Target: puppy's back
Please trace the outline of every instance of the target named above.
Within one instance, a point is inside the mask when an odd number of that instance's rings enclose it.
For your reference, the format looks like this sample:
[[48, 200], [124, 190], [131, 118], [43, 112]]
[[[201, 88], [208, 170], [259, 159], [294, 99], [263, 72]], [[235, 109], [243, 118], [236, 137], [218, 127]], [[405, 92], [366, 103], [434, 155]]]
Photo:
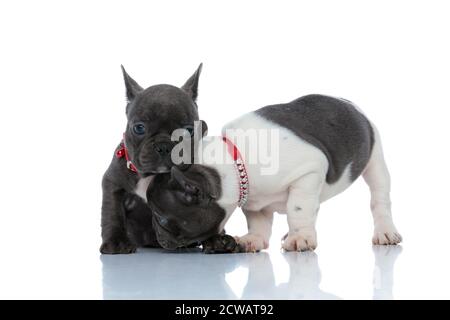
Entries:
[[351, 163], [351, 179], [355, 180], [362, 172], [368, 163], [374, 143], [374, 132], [368, 119], [348, 100], [322, 95], [314, 94], [301, 97], [289, 103], [266, 106], [255, 111], [254, 113], [282, 127], [289, 129], [302, 139], [320, 149], [328, 159], [329, 165], [326, 181], [330, 184], [337, 181], [341, 176], [347, 166]]

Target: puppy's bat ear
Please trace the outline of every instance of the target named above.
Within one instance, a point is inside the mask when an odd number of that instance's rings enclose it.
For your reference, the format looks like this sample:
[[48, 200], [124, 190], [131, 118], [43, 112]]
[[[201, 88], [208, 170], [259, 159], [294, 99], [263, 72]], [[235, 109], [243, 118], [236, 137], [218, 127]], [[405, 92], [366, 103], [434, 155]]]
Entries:
[[198, 197], [200, 193], [200, 188], [194, 183], [188, 179], [180, 169], [175, 166], [171, 168], [171, 178], [177, 182], [179, 186], [183, 189], [184, 192], [183, 195], [186, 202], [192, 204], [196, 204], [198, 200]]
[[198, 92], [198, 84], [203, 64], [201, 62], [199, 66], [197, 69], [194, 74], [190, 77], [182, 87], [183, 90], [192, 98], [194, 102], [197, 100]]
[[130, 77], [123, 66], [122, 64], [121, 67], [123, 74], [126, 89], [126, 93], [127, 101], [130, 102], [134, 99], [139, 92], [143, 90], [143, 89], [134, 79]]
[[174, 165], [171, 169], [171, 178], [175, 181], [186, 191], [190, 191], [194, 189], [193, 187], [193, 183], [186, 177], [181, 169], [175, 166]]
[[173, 166], [171, 169], [171, 178], [178, 183], [185, 192], [185, 196], [188, 195], [197, 195], [200, 191], [200, 193], [209, 195], [211, 199], [216, 199], [220, 198], [221, 194], [221, 190], [220, 179], [215, 172], [205, 169], [198, 171], [207, 181], [203, 180], [203, 182], [191, 180], [184, 173], [179, 167]]

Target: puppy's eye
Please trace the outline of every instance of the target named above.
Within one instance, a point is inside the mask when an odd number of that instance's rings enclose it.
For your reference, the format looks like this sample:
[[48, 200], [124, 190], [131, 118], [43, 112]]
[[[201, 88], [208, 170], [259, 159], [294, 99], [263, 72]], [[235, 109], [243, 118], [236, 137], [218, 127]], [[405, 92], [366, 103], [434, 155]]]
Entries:
[[193, 126], [185, 126], [184, 129], [188, 131], [191, 136], [193, 136], [194, 132], [194, 130]]
[[191, 204], [198, 204], [201, 195], [200, 193], [200, 189], [197, 187], [186, 183], [184, 186], [183, 198], [186, 203]]
[[200, 191], [198, 187], [191, 185], [187, 183], [186, 182], [185, 187], [186, 192], [194, 195], [198, 195]]
[[196, 195], [185, 192], [184, 195], [184, 197], [187, 203], [194, 204], [196, 204], [198, 201], [198, 196]]
[[137, 135], [141, 135], [145, 134], [145, 128], [144, 124], [140, 123], [133, 125], [133, 132]]

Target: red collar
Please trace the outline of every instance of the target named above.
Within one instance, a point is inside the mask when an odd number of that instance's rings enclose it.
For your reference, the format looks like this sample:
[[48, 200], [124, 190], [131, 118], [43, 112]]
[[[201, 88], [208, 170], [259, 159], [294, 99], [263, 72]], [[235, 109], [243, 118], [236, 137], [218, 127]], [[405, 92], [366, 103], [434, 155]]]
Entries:
[[116, 151], [116, 156], [117, 158], [121, 158], [125, 157], [126, 161], [127, 168], [131, 171], [135, 173], [137, 173], [137, 169], [136, 168], [129, 158], [128, 151], [125, 144], [125, 136], [124, 134], [123, 139], [120, 144], [120, 148]]
[[[249, 183], [248, 174], [245, 167], [244, 162], [240, 153], [236, 145], [230, 140], [224, 136], [222, 138], [224, 142], [228, 146], [228, 151], [232, 157], [238, 175], [239, 189], [239, 195], [238, 206], [243, 207], [247, 203], [249, 191]], [[124, 136], [119, 148], [116, 152], [116, 157], [121, 158], [125, 157], [126, 161], [127, 167], [131, 172], [138, 173], [136, 168], [129, 158], [128, 151], [125, 144], [125, 136]]]
[[248, 174], [245, 167], [243, 159], [236, 145], [230, 140], [227, 137], [223, 136], [222, 139], [227, 146], [229, 152], [234, 162], [235, 167], [238, 175], [239, 189], [239, 195], [238, 206], [243, 207], [247, 203], [249, 191], [249, 183]]

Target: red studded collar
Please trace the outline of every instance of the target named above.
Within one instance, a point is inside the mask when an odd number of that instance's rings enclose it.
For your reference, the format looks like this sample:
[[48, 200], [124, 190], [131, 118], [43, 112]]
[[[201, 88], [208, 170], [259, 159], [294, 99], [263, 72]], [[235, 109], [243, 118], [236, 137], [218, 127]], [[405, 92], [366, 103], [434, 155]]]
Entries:
[[245, 167], [244, 162], [240, 153], [236, 145], [230, 140], [224, 136], [222, 138], [224, 142], [227, 146], [228, 151], [232, 158], [233, 159], [235, 168], [238, 175], [239, 187], [239, 195], [238, 206], [243, 207], [247, 203], [249, 192], [249, 183], [248, 174]]

